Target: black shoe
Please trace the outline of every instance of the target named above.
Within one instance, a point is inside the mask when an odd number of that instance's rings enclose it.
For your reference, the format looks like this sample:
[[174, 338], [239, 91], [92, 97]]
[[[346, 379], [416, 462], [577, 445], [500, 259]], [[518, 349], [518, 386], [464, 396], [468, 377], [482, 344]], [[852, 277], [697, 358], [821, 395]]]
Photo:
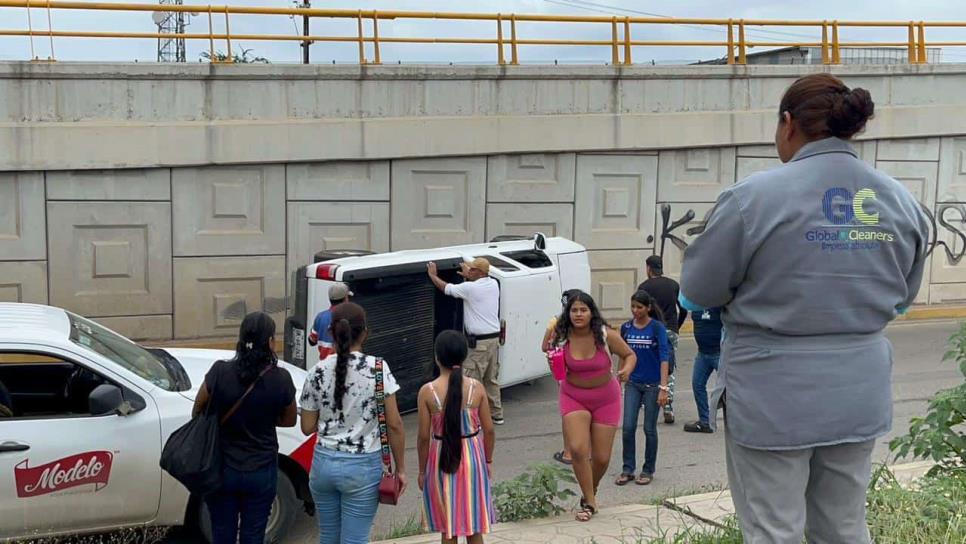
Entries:
[[684, 425], [684, 431], [694, 433], [706, 433], [710, 434], [714, 432], [714, 431], [709, 424], [699, 421], [694, 421]]
[[505, 424], [505, 419], [501, 417], [499, 418], [492, 418], [494, 425], [496, 425], [500, 426]]
[[673, 424], [675, 421], [675, 419], [673, 411], [669, 410], [665, 410], [664, 413], [664, 422], [667, 424]]

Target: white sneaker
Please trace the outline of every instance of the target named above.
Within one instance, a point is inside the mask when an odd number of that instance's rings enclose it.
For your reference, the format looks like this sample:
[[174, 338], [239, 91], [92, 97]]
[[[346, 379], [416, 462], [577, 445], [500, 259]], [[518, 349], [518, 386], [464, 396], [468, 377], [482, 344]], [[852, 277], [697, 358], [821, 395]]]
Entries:
[[504, 425], [505, 423], [505, 419], [503, 418], [493, 418], [492, 420], [495, 425]]

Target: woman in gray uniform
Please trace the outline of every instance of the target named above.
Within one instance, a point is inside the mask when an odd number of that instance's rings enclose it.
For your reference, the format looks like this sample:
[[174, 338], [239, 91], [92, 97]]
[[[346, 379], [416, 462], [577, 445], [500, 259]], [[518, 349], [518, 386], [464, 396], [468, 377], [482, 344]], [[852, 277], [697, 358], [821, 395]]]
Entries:
[[690, 310], [722, 306], [725, 331], [717, 386], [711, 404], [724, 407], [727, 462], [730, 486], [745, 543], [800, 544], [804, 533], [809, 543], [869, 543], [870, 538], [865, 519], [865, 491], [870, 478], [873, 443], [890, 430], [892, 415], [891, 384], [892, 349], [882, 329], [915, 300], [927, 253], [928, 221], [914, 198], [900, 183], [862, 162], [847, 140], [864, 128], [875, 107], [867, 90], [849, 88], [830, 74], [813, 74], [797, 80], [781, 100], [775, 141], [783, 166], [754, 175], [722, 192], [703, 234], [685, 251], [681, 281], [681, 304]]

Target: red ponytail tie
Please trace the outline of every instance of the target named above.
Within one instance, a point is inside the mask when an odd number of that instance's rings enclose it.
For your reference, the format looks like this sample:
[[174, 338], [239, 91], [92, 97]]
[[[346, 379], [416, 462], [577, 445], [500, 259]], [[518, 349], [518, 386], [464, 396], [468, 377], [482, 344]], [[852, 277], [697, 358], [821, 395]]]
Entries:
[[455, 365], [451, 368], [454, 369], [461, 369], [461, 366], [459, 365]]

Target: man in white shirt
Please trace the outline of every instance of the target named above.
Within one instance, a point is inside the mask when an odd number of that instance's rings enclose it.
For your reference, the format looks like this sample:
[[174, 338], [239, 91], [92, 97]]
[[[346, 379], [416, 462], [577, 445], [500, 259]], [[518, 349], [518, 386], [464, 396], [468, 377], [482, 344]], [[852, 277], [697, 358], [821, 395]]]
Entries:
[[499, 371], [498, 351], [499, 347], [500, 324], [499, 311], [500, 295], [499, 284], [489, 276], [490, 263], [484, 258], [479, 257], [461, 264], [462, 270], [458, 273], [467, 281], [457, 284], [448, 284], [438, 276], [436, 264], [431, 262], [427, 265], [429, 277], [439, 290], [450, 296], [463, 300], [463, 312], [464, 330], [468, 338], [471, 350], [463, 366], [463, 370], [466, 375], [481, 381], [485, 388], [489, 401], [494, 424], [500, 425], [504, 423], [500, 389], [498, 381]]

